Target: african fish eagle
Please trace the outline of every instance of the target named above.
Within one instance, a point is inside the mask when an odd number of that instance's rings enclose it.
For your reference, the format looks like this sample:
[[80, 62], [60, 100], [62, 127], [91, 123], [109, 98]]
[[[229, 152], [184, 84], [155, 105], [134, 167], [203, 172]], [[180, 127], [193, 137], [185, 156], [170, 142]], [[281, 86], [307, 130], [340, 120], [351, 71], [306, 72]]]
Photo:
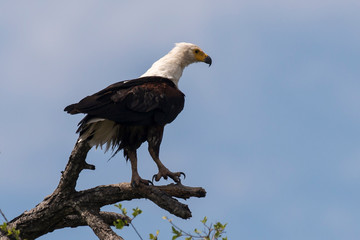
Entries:
[[145, 73], [138, 78], [131, 80], [123, 81], [113, 84], [102, 90], [90, 96], [83, 98], [80, 102], [67, 106], [64, 110], [71, 114], [83, 113], [87, 115], [79, 122], [79, 127], [76, 133], [80, 133], [79, 141], [87, 141], [90, 146], [106, 146], [106, 150], [111, 149], [115, 152], [114, 155], [119, 151], [123, 149], [124, 157], [131, 162], [132, 175], [130, 183], [134, 186], [139, 186], [139, 184], [148, 184], [153, 182], [140, 178], [137, 168], [137, 150], [143, 142], [148, 141], [148, 151], [158, 167], [159, 172], [153, 176], [153, 180], [159, 181], [162, 176], [165, 180], [169, 177], [178, 183], [182, 174], [185, 176], [182, 172], [172, 172], [167, 169], [159, 159], [159, 151], [165, 125], [172, 122], [182, 110], [184, 106], [184, 95], [178, 88], [178, 83], [185, 67], [196, 62], [204, 62], [211, 65], [212, 61], [210, 57], [196, 45], [184, 42], [175, 44], [175, 47], [167, 54], [154, 63]]

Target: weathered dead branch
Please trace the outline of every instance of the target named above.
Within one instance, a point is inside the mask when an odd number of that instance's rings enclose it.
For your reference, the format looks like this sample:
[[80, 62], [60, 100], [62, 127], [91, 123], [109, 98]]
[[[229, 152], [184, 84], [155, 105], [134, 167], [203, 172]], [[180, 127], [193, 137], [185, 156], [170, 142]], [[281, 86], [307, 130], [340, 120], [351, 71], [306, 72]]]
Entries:
[[[171, 184], [164, 186], [148, 186], [142, 185], [136, 188], [132, 187], [130, 183], [122, 183], [98, 186], [93, 188], [81, 191], [76, 191], [75, 188], [80, 172], [85, 169], [95, 170], [95, 166], [87, 163], [85, 160], [90, 147], [87, 143], [79, 141], [76, 144], [70, 156], [66, 167], [62, 174], [59, 184], [53, 193], [45, 198], [42, 202], [32, 209], [23, 213], [9, 222], [7, 227], [19, 230], [21, 239], [34, 239], [57, 229], [69, 227], [89, 226], [100, 239], [123, 239], [114, 232], [111, 227], [116, 219], [125, 219], [131, 221], [127, 217], [117, 213], [100, 211], [101, 207], [126, 200], [139, 199], [149, 199], [157, 205], [172, 214], [184, 219], [191, 218], [191, 212], [187, 205], [180, 202], [175, 198], [187, 199], [191, 197], [205, 197], [206, 193], [204, 189], [199, 187], [190, 187], [179, 184]], [[0, 230], [0, 240], [13, 239]]]

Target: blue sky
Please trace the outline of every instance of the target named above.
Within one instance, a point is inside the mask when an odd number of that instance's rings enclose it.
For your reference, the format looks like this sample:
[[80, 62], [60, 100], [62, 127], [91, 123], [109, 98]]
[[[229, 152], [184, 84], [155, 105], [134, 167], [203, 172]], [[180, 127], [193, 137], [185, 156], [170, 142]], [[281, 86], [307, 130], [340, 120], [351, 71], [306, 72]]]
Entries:
[[[195, 64], [188, 67], [180, 80], [179, 87], [186, 95], [185, 109], [172, 124], [166, 127], [160, 157], [171, 170], [186, 172], [185, 185], [205, 187], [207, 198], [187, 200], [193, 214], [192, 220], [182, 220], [170, 215], [149, 201], [141, 200], [122, 203], [129, 209], [137, 206], [144, 211], [134, 222], [146, 239], [148, 233], [160, 230], [160, 239], [170, 239], [170, 226], [161, 216], [173, 217], [177, 224], [189, 230], [201, 227], [199, 221], [206, 215], [210, 221], [228, 222], [227, 236], [231, 239], [262, 240], [270, 239], [358, 239], [360, 235], [360, 192], [360, 107], [360, 27], [360, 2], [351, 0], [325, 1], [246, 0], [242, 1], [160, 1], [136, 2], [104, 1], [33, 1], [29, 2], [5, 1], [0, 2], [0, 105], [1, 113], [0, 136], [0, 207], [10, 219], [33, 207], [54, 190], [77, 138], [76, 127], [82, 116], [71, 116], [62, 111], [64, 107], [117, 81], [135, 78], [144, 73], [153, 62], [168, 52], [176, 42], [186, 41], [197, 44], [213, 58], [213, 65]], [[130, 166], [120, 154], [108, 162], [111, 155], [100, 150], [91, 150], [87, 160], [96, 166], [96, 171], [83, 171], [78, 182], [78, 189], [130, 180]], [[39, 239], [98, 239], [88, 227], [55, 231]], [[157, 170], [144, 146], [139, 153], [139, 170], [142, 177], [149, 179]], [[126, 239], [137, 239], [133, 230], [129, 228], [118, 233]], [[117, 211], [112, 205], [104, 210]]]

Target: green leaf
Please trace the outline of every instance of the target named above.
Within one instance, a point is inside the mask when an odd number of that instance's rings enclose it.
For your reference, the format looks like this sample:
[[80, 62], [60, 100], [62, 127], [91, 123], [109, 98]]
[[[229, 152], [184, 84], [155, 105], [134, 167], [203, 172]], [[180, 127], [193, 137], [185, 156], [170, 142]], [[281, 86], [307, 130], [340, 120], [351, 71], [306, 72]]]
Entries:
[[179, 235], [180, 232], [177, 230], [172, 226], [172, 233], [177, 234], [175, 235]]
[[5, 221], [1, 226], [0, 224], [0, 229], [4, 231], [8, 230], [7, 229], [7, 224]]
[[142, 211], [142, 210], [137, 207], [133, 209], [133, 213], [132, 214], [134, 218], [143, 212]]
[[156, 233], [156, 235], [150, 234], [150, 239], [154, 240], [158, 240], [159, 230], [157, 230]]
[[16, 240], [18, 240], [20, 235], [20, 230], [18, 230], [14, 229], [13, 235], [15, 236]]
[[122, 213], [125, 215], [127, 215], [127, 211], [126, 208], [122, 208], [124, 209], [121, 209]]
[[200, 221], [204, 224], [206, 224], [207, 220], [207, 219], [206, 215], [203, 220]]
[[156, 235], [152, 234], [149, 235], [150, 239], [153, 240], [157, 240], [158, 238], [159, 230], [158, 232], [157, 230]]
[[117, 219], [115, 223], [114, 221], [114, 226], [118, 229], [122, 229], [125, 225], [126, 223], [127, 222], [120, 219]]
[[176, 239], [181, 236], [182, 236], [182, 233], [179, 231], [175, 229], [176, 228], [172, 226], [172, 232], [174, 235], [172, 238], [172, 240]]

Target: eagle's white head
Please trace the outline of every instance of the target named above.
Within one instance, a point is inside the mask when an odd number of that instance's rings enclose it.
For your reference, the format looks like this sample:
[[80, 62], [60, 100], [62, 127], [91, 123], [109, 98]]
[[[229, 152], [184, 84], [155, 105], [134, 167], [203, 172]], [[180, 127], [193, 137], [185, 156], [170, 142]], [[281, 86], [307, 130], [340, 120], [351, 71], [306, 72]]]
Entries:
[[167, 78], [174, 82], [177, 87], [179, 79], [182, 75], [184, 68], [190, 64], [197, 62], [204, 62], [211, 65], [212, 61], [210, 57], [205, 53], [196, 45], [189, 43], [182, 42], [180, 43], [176, 43], [174, 48], [167, 54], [154, 63], [141, 77], [150, 76], [158, 76], [162, 77]]

